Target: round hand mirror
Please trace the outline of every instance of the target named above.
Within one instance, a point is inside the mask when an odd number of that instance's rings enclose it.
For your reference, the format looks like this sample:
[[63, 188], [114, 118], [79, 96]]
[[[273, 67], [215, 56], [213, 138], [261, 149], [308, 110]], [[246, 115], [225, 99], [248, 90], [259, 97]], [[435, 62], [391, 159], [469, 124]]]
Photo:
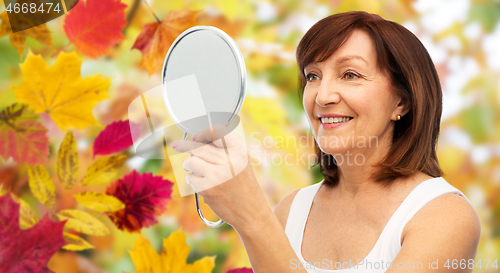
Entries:
[[[243, 57], [238, 47], [231, 37], [218, 28], [207, 26], [197, 26], [189, 29], [178, 36], [169, 49], [164, 62], [162, 73], [162, 89], [163, 99], [168, 112], [175, 124], [184, 132], [183, 139], [187, 139], [188, 135], [193, 135], [206, 128], [218, 124], [229, 126], [235, 119], [244, 101], [246, 85], [246, 70]], [[195, 199], [198, 213], [203, 222], [210, 227], [220, 227], [224, 221], [211, 222], [204, 218], [200, 208], [198, 195], [195, 190]]]

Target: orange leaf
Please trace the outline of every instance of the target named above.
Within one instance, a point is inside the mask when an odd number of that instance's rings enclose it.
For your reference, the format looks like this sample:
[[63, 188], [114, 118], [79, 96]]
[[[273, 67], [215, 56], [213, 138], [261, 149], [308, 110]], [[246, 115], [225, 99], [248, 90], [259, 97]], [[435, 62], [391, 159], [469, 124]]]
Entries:
[[186, 10], [177, 12], [173, 11], [166, 15], [164, 19], [160, 23], [156, 22], [147, 24], [143, 26], [143, 30], [133, 45], [132, 49], [137, 49], [141, 51], [143, 56], [141, 63], [141, 67], [145, 68], [148, 72], [151, 75], [160, 70], [163, 64], [164, 59], [171, 45], [178, 35], [187, 29], [196, 25], [196, 17], [201, 11], [192, 11]]
[[120, 42], [125, 39], [122, 33], [123, 29], [127, 23], [125, 19], [125, 11], [126, 5], [117, 0], [87, 0], [86, 2], [80, 1], [66, 16], [64, 23], [64, 29], [69, 39], [78, 49], [82, 53], [90, 57], [95, 58], [107, 53], [108, 49], [115, 44]]
[[40, 122], [36, 121], [37, 116], [32, 110], [28, 110], [27, 106], [15, 103], [0, 112], [0, 156], [6, 159], [11, 157], [18, 162], [25, 162], [29, 164], [42, 164], [46, 162], [49, 152], [48, 146], [49, 142], [48, 138], [46, 134], [47, 130]]
[[[47, 45], [52, 46], [52, 42], [50, 32], [46, 25], [44, 24], [27, 29], [26, 30], [14, 33], [13, 34], [11, 26], [6, 10], [0, 14], [0, 18], [1, 22], [0, 27], [0, 38], [3, 36], [8, 35], [11, 43], [18, 52], [21, 59], [23, 54], [26, 38], [29, 36], [33, 38], [39, 42]], [[24, 18], [23, 16], [19, 18]]]

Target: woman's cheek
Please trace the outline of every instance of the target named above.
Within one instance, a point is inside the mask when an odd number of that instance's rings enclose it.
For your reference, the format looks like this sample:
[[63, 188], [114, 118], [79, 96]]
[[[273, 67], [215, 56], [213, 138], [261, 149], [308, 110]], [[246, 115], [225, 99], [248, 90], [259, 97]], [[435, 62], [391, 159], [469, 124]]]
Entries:
[[303, 106], [305, 110], [306, 114], [308, 118], [309, 124], [310, 124], [312, 129], [316, 129], [313, 126], [315, 119], [314, 114], [313, 116], [313, 111], [315, 100], [313, 94], [308, 93], [304, 92], [303, 102]]

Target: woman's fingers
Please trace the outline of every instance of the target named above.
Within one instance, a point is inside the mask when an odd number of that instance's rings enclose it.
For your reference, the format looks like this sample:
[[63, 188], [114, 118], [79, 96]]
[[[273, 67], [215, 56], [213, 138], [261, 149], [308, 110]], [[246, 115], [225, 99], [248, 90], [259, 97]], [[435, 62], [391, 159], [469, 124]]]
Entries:
[[241, 144], [233, 133], [225, 126], [221, 124], [217, 124], [206, 128], [197, 133], [194, 137], [196, 142], [209, 143], [213, 142], [216, 147], [220, 148], [224, 148], [222, 140], [223, 138], [227, 148], [233, 147]]
[[227, 164], [227, 159], [224, 150], [213, 146], [209, 144], [202, 143], [186, 140], [182, 140], [176, 142], [172, 144], [174, 150], [180, 153], [189, 153], [190, 155], [198, 157], [210, 163], [215, 164]]
[[202, 185], [203, 183], [203, 177], [200, 177], [192, 173], [190, 173], [186, 175], [185, 179], [186, 183], [187, 183], [192, 186], [195, 191], [198, 192], [199, 192], [198, 187], [198, 185]]
[[212, 168], [209, 163], [195, 156], [191, 156], [185, 160], [183, 164], [183, 169], [186, 171], [190, 171], [196, 175], [200, 177], [203, 177], [208, 176], [208, 173]]
[[186, 182], [192, 186], [197, 193], [202, 191], [216, 186], [227, 181], [232, 178], [231, 170], [230, 170], [228, 165], [219, 165], [211, 164], [195, 156], [191, 156], [183, 162], [183, 168], [187, 171], [193, 172], [186, 176]]
[[[190, 184], [196, 192], [200, 193], [235, 178], [249, 166], [248, 154], [245, 145], [241, 144], [236, 135], [223, 125], [215, 125], [201, 131], [193, 137], [193, 141], [185, 140], [177, 141], [172, 144], [172, 148], [179, 153], [188, 153], [192, 156], [185, 160], [183, 166], [186, 171], [190, 171], [193, 173], [186, 175], [186, 182]], [[219, 190], [212, 190], [204, 192], [203, 196], [220, 196]], [[212, 135], [216, 141], [212, 143]]]

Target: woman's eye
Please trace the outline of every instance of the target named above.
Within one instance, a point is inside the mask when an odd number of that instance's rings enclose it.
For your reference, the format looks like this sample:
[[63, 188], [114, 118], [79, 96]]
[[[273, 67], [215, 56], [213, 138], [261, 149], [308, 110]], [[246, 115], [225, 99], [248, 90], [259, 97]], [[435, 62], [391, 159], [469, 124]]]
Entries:
[[358, 75], [351, 72], [346, 72], [343, 77], [344, 78], [348, 80], [352, 80], [360, 77]]
[[306, 76], [307, 81], [313, 81], [318, 78], [318, 76], [314, 74], [311, 74], [311, 73]]

